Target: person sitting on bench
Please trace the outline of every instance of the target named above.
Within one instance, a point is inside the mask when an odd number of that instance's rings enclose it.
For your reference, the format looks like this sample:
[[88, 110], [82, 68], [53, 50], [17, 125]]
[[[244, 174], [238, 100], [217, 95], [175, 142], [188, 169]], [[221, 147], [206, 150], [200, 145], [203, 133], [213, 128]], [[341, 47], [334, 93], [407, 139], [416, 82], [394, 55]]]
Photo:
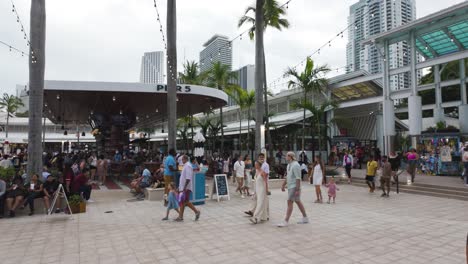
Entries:
[[92, 187], [89, 183], [89, 172], [86, 168], [82, 170], [82, 172], [75, 177], [71, 185], [71, 190], [72, 194], [77, 194], [81, 196], [87, 201], [90, 199]]

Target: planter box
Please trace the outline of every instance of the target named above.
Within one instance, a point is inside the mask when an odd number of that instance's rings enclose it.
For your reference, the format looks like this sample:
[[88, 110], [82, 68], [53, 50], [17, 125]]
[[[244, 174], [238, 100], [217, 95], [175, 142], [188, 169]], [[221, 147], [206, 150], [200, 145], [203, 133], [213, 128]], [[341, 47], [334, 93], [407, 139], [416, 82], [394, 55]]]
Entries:
[[84, 213], [86, 212], [86, 202], [82, 202], [79, 204], [70, 204], [70, 207], [71, 211], [73, 214]]
[[145, 188], [144, 194], [145, 192], [145, 198], [150, 201], [162, 201], [164, 197], [164, 188]]

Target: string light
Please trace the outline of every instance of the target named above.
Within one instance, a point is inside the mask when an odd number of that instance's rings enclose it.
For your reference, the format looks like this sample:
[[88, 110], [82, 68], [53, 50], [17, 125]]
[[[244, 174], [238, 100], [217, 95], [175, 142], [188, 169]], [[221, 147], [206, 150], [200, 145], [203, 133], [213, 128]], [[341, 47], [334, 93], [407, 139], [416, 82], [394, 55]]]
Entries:
[[[373, 14], [375, 8], [372, 8], [365, 13], [361, 15], [361, 18], [356, 19], [356, 20], [338, 33], [331, 39], [326, 42], [316, 50], [310, 55], [306, 56], [309, 57], [309, 58], [316, 54], [320, 54], [321, 50], [326, 47], [331, 47], [331, 43], [335, 40], [341, 36], [342, 38], [344, 33], [345, 32], [353, 27], [358, 30], [358, 20], [363, 18], [364, 17], [369, 14], [374, 15], [374, 12]], [[284, 74], [284, 75], [274, 79], [273, 81], [277, 81], [278, 82], [282, 79], [287, 77], [288, 76]], [[303, 61], [300, 62], [300, 63], [291, 68], [295, 70], [299, 65], [302, 65]], [[290, 2], [289, 1], [284, 4], [285, 5]], [[272, 82], [268, 85], [270, 86], [273, 82]]]
[[[26, 45], [30, 47], [32, 53], [34, 50], [34, 49], [31, 45], [30, 40], [27, 34], [24, 26], [17, 11], [16, 7], [13, 1], [14, 0], [10, 0], [10, 1], [12, 5], [12, 12], [16, 15], [16, 19], [17, 23], [19, 23], [24, 40], [26, 40]], [[37, 63], [37, 59], [36, 56], [31, 56], [31, 63], [33, 64]], [[22, 56], [24, 56], [24, 52], [22, 52]]]

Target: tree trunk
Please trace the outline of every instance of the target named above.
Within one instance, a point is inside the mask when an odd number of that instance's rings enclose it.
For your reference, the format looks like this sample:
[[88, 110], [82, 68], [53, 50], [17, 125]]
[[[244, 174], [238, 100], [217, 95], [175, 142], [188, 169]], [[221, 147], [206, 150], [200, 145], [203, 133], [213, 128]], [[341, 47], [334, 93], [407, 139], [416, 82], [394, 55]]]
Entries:
[[167, 3], [167, 100], [168, 122], [168, 149], [176, 149], [177, 123], [177, 101], [176, 97], [177, 89], [176, 85], [177, 69], [177, 49], [176, 45], [177, 41], [177, 30], [176, 7], [176, 0], [168, 0]]
[[220, 107], [220, 115], [221, 131], [221, 141], [220, 154], [224, 155], [224, 132], [223, 115], [223, 107]]
[[6, 124], [5, 131], [5, 135], [6, 139], [8, 139], [8, 135], [9, 121], [9, 114], [11, 113], [7, 112]]
[[[258, 155], [261, 151], [261, 137], [262, 139], [261, 130], [261, 126], [263, 123], [263, 119], [264, 115], [263, 110], [263, 96], [262, 98], [264, 80], [263, 75], [263, 58], [264, 42], [263, 38], [264, 20], [264, 12], [255, 12], [255, 66], [256, 64], [255, 73], [255, 99], [256, 105], [255, 142], [255, 150]], [[256, 0], [256, 10], [263, 10], [264, 0]]]
[[269, 114], [268, 93], [268, 89], [266, 73], [266, 64], [265, 53], [263, 49], [263, 65], [264, 85], [264, 97], [265, 119], [266, 135], [267, 143], [269, 147], [269, 157], [273, 159], [270, 160], [274, 163], [275, 159], [271, 157], [273, 157], [273, 148], [271, 135], [269, 119]]
[[250, 139], [250, 123], [251, 117], [250, 110], [251, 110], [249, 107], [248, 112], [248, 122], [247, 139], [247, 153], [249, 154], [251, 148]]
[[[241, 120], [242, 122], [242, 113], [239, 109], [238, 115], [239, 113], [239, 144], [238, 142], [239, 150], [239, 154], [242, 155], [242, 147], [241, 143], [242, 127]], [[240, 110], [240, 107], [239, 108]]]
[[[303, 152], [305, 149], [305, 125], [306, 115], [306, 111], [305, 107], [303, 109], [303, 114], [302, 131], [302, 140], [301, 144], [302, 150]], [[306, 99], [307, 94], [304, 90], [304, 106], [305, 106], [307, 99], [307, 97]]]
[[43, 102], [44, 72], [45, 74], [45, 50], [46, 28], [46, 9], [45, 0], [36, 0], [31, 2], [30, 19], [30, 39], [29, 70], [29, 106], [28, 139], [28, 155], [27, 174], [29, 179], [30, 175], [35, 174], [41, 175], [42, 171], [42, 124]]

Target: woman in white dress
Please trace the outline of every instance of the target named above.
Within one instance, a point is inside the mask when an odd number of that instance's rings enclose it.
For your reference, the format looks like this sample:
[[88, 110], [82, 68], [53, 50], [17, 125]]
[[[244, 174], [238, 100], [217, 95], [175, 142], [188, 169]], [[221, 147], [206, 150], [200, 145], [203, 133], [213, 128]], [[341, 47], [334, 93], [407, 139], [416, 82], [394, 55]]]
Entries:
[[255, 164], [256, 173], [255, 178], [255, 183], [256, 205], [255, 210], [253, 213], [253, 217], [249, 220], [256, 225], [259, 221], [267, 221], [269, 217], [268, 214], [268, 196], [266, 190], [266, 178], [263, 174], [261, 168], [261, 163], [257, 161]]
[[322, 203], [323, 201], [321, 190], [321, 186], [324, 178], [325, 176], [325, 168], [323, 163], [321, 160], [320, 156], [316, 156], [314, 161], [313, 168], [313, 173], [312, 177], [311, 182], [315, 187], [316, 195], [317, 199], [314, 203]]

